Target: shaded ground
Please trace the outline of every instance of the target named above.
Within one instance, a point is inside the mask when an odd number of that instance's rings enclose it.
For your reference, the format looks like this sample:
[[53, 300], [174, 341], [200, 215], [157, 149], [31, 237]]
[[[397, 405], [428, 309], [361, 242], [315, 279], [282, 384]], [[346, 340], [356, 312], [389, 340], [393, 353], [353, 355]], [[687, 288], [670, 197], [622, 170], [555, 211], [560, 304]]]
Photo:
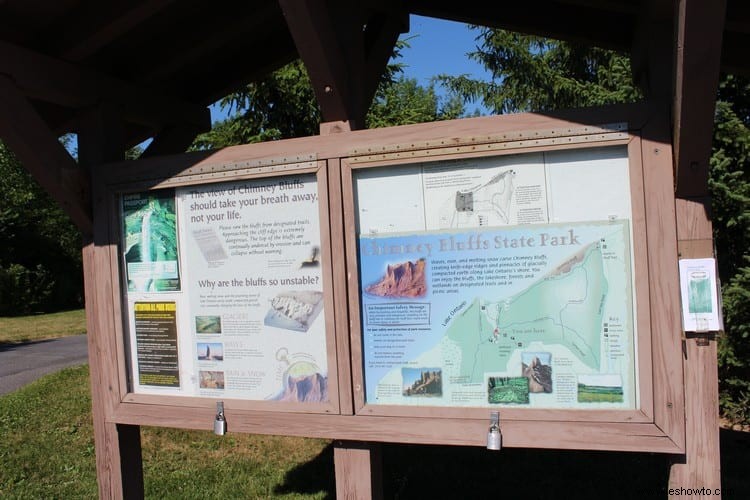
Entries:
[[[499, 452], [489, 452], [481, 448], [385, 444], [383, 448], [383, 477], [384, 499], [451, 498], [484, 498], [563, 499], [574, 498], [578, 500], [666, 498], [670, 456], [657, 454], [516, 449], [504, 449]], [[750, 499], [750, 479], [747, 460], [750, 455], [750, 433], [721, 429], [722, 464], [723, 499]], [[335, 498], [335, 484], [333, 474], [333, 449], [330, 445], [317, 458], [294, 469], [288, 473], [282, 486], [276, 489], [275, 494], [305, 493], [328, 491], [326, 498]], [[681, 485], [685, 488], [699, 488], [703, 485]]]

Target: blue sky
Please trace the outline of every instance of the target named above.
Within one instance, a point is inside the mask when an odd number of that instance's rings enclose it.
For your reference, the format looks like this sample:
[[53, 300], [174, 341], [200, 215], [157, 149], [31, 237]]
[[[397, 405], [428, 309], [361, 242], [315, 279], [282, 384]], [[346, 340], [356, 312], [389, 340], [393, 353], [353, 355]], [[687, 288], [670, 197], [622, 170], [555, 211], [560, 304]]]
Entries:
[[[402, 34], [401, 39], [408, 39], [410, 47], [402, 51], [402, 57], [398, 60], [405, 65], [404, 72], [406, 77], [417, 79], [419, 84], [428, 86], [431, 78], [440, 74], [460, 75], [465, 74], [475, 78], [490, 79], [490, 75], [475, 61], [469, 59], [466, 54], [475, 50], [477, 31], [469, 29], [466, 24], [413, 15], [410, 18], [410, 30], [408, 34]], [[217, 106], [211, 106], [212, 122], [221, 119], [227, 114]], [[490, 114], [485, 108], [476, 104], [469, 104], [466, 111], [472, 111], [477, 108], [484, 114]], [[444, 95], [440, 88], [436, 88], [438, 95]]]
[[406, 66], [405, 71], [406, 76], [416, 78], [421, 85], [428, 85], [432, 77], [441, 74], [458, 75], [465, 74], [473, 78], [489, 80], [491, 76], [480, 64], [468, 57], [468, 53], [476, 50], [477, 43], [475, 39], [479, 32], [475, 30], [470, 30], [466, 24], [419, 16], [410, 16], [410, 32], [401, 38], [408, 38], [409, 48], [404, 50], [402, 60]]

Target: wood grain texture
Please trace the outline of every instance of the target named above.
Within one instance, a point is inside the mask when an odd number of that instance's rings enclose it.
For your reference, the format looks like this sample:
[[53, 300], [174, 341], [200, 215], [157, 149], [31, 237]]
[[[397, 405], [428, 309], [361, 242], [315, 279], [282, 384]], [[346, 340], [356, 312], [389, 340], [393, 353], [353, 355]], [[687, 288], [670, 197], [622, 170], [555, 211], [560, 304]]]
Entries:
[[342, 264], [346, 264], [346, 251], [343, 224], [343, 205], [341, 189], [341, 165], [338, 159], [327, 160], [329, 172], [329, 199], [331, 234], [331, 250], [333, 259], [338, 265], [333, 266], [333, 286], [334, 304], [333, 308], [336, 320], [336, 344], [339, 373], [339, 398], [341, 413], [350, 415], [354, 413], [354, 406], [352, 387], [352, 376], [349, 318], [347, 290], [347, 266]]
[[721, 62], [721, 52], [727, 0], [679, 0], [677, 4], [675, 53], [673, 113], [674, 119], [673, 128], [677, 197], [688, 197], [704, 196], [708, 194], [709, 160], [711, 153], [712, 134], [716, 99]]
[[[716, 340], [711, 340], [707, 346], [699, 346], [695, 339], [686, 339], [685, 375], [686, 411], [686, 433], [687, 437], [685, 454], [679, 457], [670, 467], [669, 488], [696, 488], [706, 487], [712, 490], [721, 488], [718, 395], [718, 377]], [[721, 498], [716, 496], [699, 496], [692, 498]]]
[[[685, 454], [680, 456], [671, 466], [669, 480], [669, 488], [707, 487], [713, 490], [721, 488], [720, 460], [717, 347], [715, 338], [708, 339], [708, 345], [699, 345], [697, 338], [685, 338], [684, 343], [685, 355], [683, 362], [685, 377], [685, 415], [686, 435]], [[713, 258], [712, 226], [709, 211], [705, 209], [706, 200], [688, 200], [676, 199], [676, 207], [679, 247], [681, 258]]]
[[644, 179], [642, 155], [643, 145], [640, 135], [634, 135], [628, 146], [629, 166], [633, 240], [631, 244], [633, 248], [634, 262], [633, 261], [635, 296], [635, 307], [636, 315], [635, 320], [637, 335], [635, 342], [638, 383], [638, 406], [645, 415], [653, 422], [654, 404], [653, 398], [654, 386], [653, 370], [651, 318], [652, 311], [649, 296], [648, 240], [646, 213]]
[[685, 430], [684, 423], [684, 397], [681, 343], [680, 291], [678, 278], [677, 243], [671, 147], [669, 140], [668, 124], [663, 115], [654, 117], [642, 131], [642, 151], [645, 193], [649, 271], [649, 288], [651, 307], [651, 321], [654, 388], [654, 410], [655, 422], [674, 442], [679, 449], [684, 449]]
[[[342, 380], [339, 375], [339, 366], [347, 364], [346, 359], [342, 360], [339, 355], [335, 301], [335, 286], [333, 272], [334, 267], [333, 263], [337, 258], [337, 250], [333, 249], [334, 240], [332, 240], [330, 210], [328, 169], [326, 161], [319, 161], [317, 174], [318, 196], [319, 201], [318, 212], [320, 232], [321, 257], [325, 319], [325, 335], [327, 363], [327, 377], [330, 411], [336, 413], [341, 411], [339, 394]], [[348, 383], [344, 382], [344, 388], [348, 388]], [[345, 367], [345, 372], [349, 371]]]
[[89, 126], [82, 133], [81, 158], [92, 173], [94, 190], [93, 195], [93, 238], [86, 242], [83, 251], [84, 284], [92, 393], [92, 408], [94, 429], [99, 498], [143, 498], [143, 476], [141, 458], [140, 428], [136, 425], [114, 423], [111, 416], [122, 399], [123, 380], [121, 339], [118, 340], [115, 309], [119, 307], [119, 283], [113, 280], [113, 254], [117, 251], [110, 242], [111, 214], [104, 184], [95, 180], [102, 161], [124, 155], [124, 148], [120, 136], [111, 132], [118, 130], [120, 117], [109, 110], [100, 109], [92, 113], [85, 123]]
[[382, 449], [380, 443], [369, 443], [354, 441], [334, 441], [334, 459], [336, 483], [336, 498], [354, 500], [370, 499], [377, 500], [383, 498], [382, 483]]
[[[351, 415], [354, 411], [352, 390], [350, 341], [348, 333], [349, 329], [346, 269], [345, 260], [345, 251], [343, 221], [343, 204], [341, 188], [341, 163], [339, 159], [328, 159], [326, 163], [328, 186], [328, 212], [327, 216], [330, 226], [330, 233], [329, 237], [332, 260], [339, 264], [332, 266], [333, 312], [335, 319], [335, 333], [336, 357], [338, 369], [339, 397], [339, 409], [342, 414]], [[336, 122], [323, 122], [320, 126], [320, 136], [351, 131], [350, 124], [347, 120]], [[322, 214], [321, 218], [327, 217]]]
[[675, 200], [677, 215], [677, 230], [678, 240], [682, 242], [691, 240], [712, 239], [711, 206], [711, 202], [710, 198], [687, 199], [678, 198]]
[[[229, 432], [298, 436], [363, 441], [476, 446], [485, 447], [489, 424], [489, 408], [484, 419], [368, 416], [364, 415], [327, 415], [233, 410], [226, 411]], [[647, 451], [659, 453], [680, 453], [681, 449], [654, 424], [644, 423], [517, 421], [500, 419], [504, 446], [528, 448], [605, 450], [618, 451]], [[120, 404], [113, 417], [113, 421], [120, 423], [205, 430], [212, 429], [216, 406], [187, 409], [161, 405]]]

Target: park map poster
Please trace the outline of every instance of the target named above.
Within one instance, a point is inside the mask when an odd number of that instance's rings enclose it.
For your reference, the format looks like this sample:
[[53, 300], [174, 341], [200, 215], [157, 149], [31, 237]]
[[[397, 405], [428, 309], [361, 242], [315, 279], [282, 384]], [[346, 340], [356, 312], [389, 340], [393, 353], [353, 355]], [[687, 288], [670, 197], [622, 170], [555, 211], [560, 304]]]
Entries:
[[[637, 407], [633, 275], [627, 155], [623, 147], [552, 154], [533, 154], [394, 167], [379, 172], [363, 170], [355, 176], [359, 230], [358, 245], [366, 403], [370, 404], [467, 407], [568, 408], [606, 408], [629, 409]], [[592, 184], [588, 208], [580, 191], [565, 185], [576, 175]], [[374, 194], [395, 193], [384, 205]], [[401, 199], [398, 194], [413, 194]]]
[[[320, 222], [317, 178], [312, 174], [208, 184], [159, 191], [123, 195], [123, 226], [127, 241], [135, 245], [175, 239], [173, 270], [180, 269], [180, 276], [164, 275], [163, 269], [147, 261], [149, 273], [131, 265], [143, 260], [124, 258], [129, 282], [138, 280], [141, 272], [153, 280], [177, 279], [178, 286], [130, 286], [127, 295], [131, 336], [130, 353], [136, 353], [139, 369], [133, 369], [134, 392], [302, 403], [328, 403], [328, 367], [320, 239]], [[153, 315], [163, 314], [164, 304], [170, 303], [168, 319], [177, 325], [176, 335], [161, 336], [162, 342], [154, 342], [155, 335], [170, 330]], [[154, 220], [162, 217], [161, 206], [172, 225], [159, 225], [166, 237], [153, 228]], [[143, 362], [158, 357], [163, 361], [150, 368]], [[175, 357], [167, 359], [163, 354], [168, 347]], [[154, 375], [145, 376], [142, 366], [146, 366]], [[166, 381], [167, 361], [172, 378]]]

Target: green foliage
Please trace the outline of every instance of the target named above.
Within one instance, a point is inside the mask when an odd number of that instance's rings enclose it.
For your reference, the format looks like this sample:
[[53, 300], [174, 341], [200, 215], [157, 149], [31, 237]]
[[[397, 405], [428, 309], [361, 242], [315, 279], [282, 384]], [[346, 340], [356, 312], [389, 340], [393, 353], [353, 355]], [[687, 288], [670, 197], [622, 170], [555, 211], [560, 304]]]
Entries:
[[82, 280], [80, 250], [80, 235], [68, 217], [50, 197], [36, 183], [4, 145], [0, 142], [0, 191], [3, 195], [0, 199], [0, 314], [5, 315], [25, 314], [38, 311], [47, 311], [78, 306], [82, 303]]
[[420, 86], [416, 80], [402, 77], [396, 81], [381, 85], [370, 108], [366, 120], [368, 128], [373, 128], [420, 123], [457, 118], [463, 114], [463, 106], [461, 101], [457, 96], [450, 99], [446, 103], [441, 103], [432, 84], [427, 87]]
[[750, 80], [728, 75], [721, 80], [715, 117], [713, 149], [709, 185], [712, 197], [713, 220], [722, 289], [725, 334], [719, 338], [720, 402], [724, 415], [734, 422], [750, 423], [750, 113]]
[[481, 28], [477, 40], [482, 46], [468, 56], [483, 65], [494, 76], [491, 82], [473, 80], [465, 76], [440, 76], [439, 81], [455, 93], [470, 102], [479, 100], [496, 113], [504, 113], [526, 111], [547, 111], [564, 108], [592, 106], [635, 101], [640, 97], [640, 93], [632, 83], [629, 58], [612, 51], [501, 30]]
[[47, 304], [54, 290], [55, 282], [50, 273], [42, 264], [37, 264], [33, 269], [28, 269], [20, 264], [12, 263], [5, 268], [0, 267], [0, 315], [14, 315], [20, 312], [26, 313], [40, 310]]

